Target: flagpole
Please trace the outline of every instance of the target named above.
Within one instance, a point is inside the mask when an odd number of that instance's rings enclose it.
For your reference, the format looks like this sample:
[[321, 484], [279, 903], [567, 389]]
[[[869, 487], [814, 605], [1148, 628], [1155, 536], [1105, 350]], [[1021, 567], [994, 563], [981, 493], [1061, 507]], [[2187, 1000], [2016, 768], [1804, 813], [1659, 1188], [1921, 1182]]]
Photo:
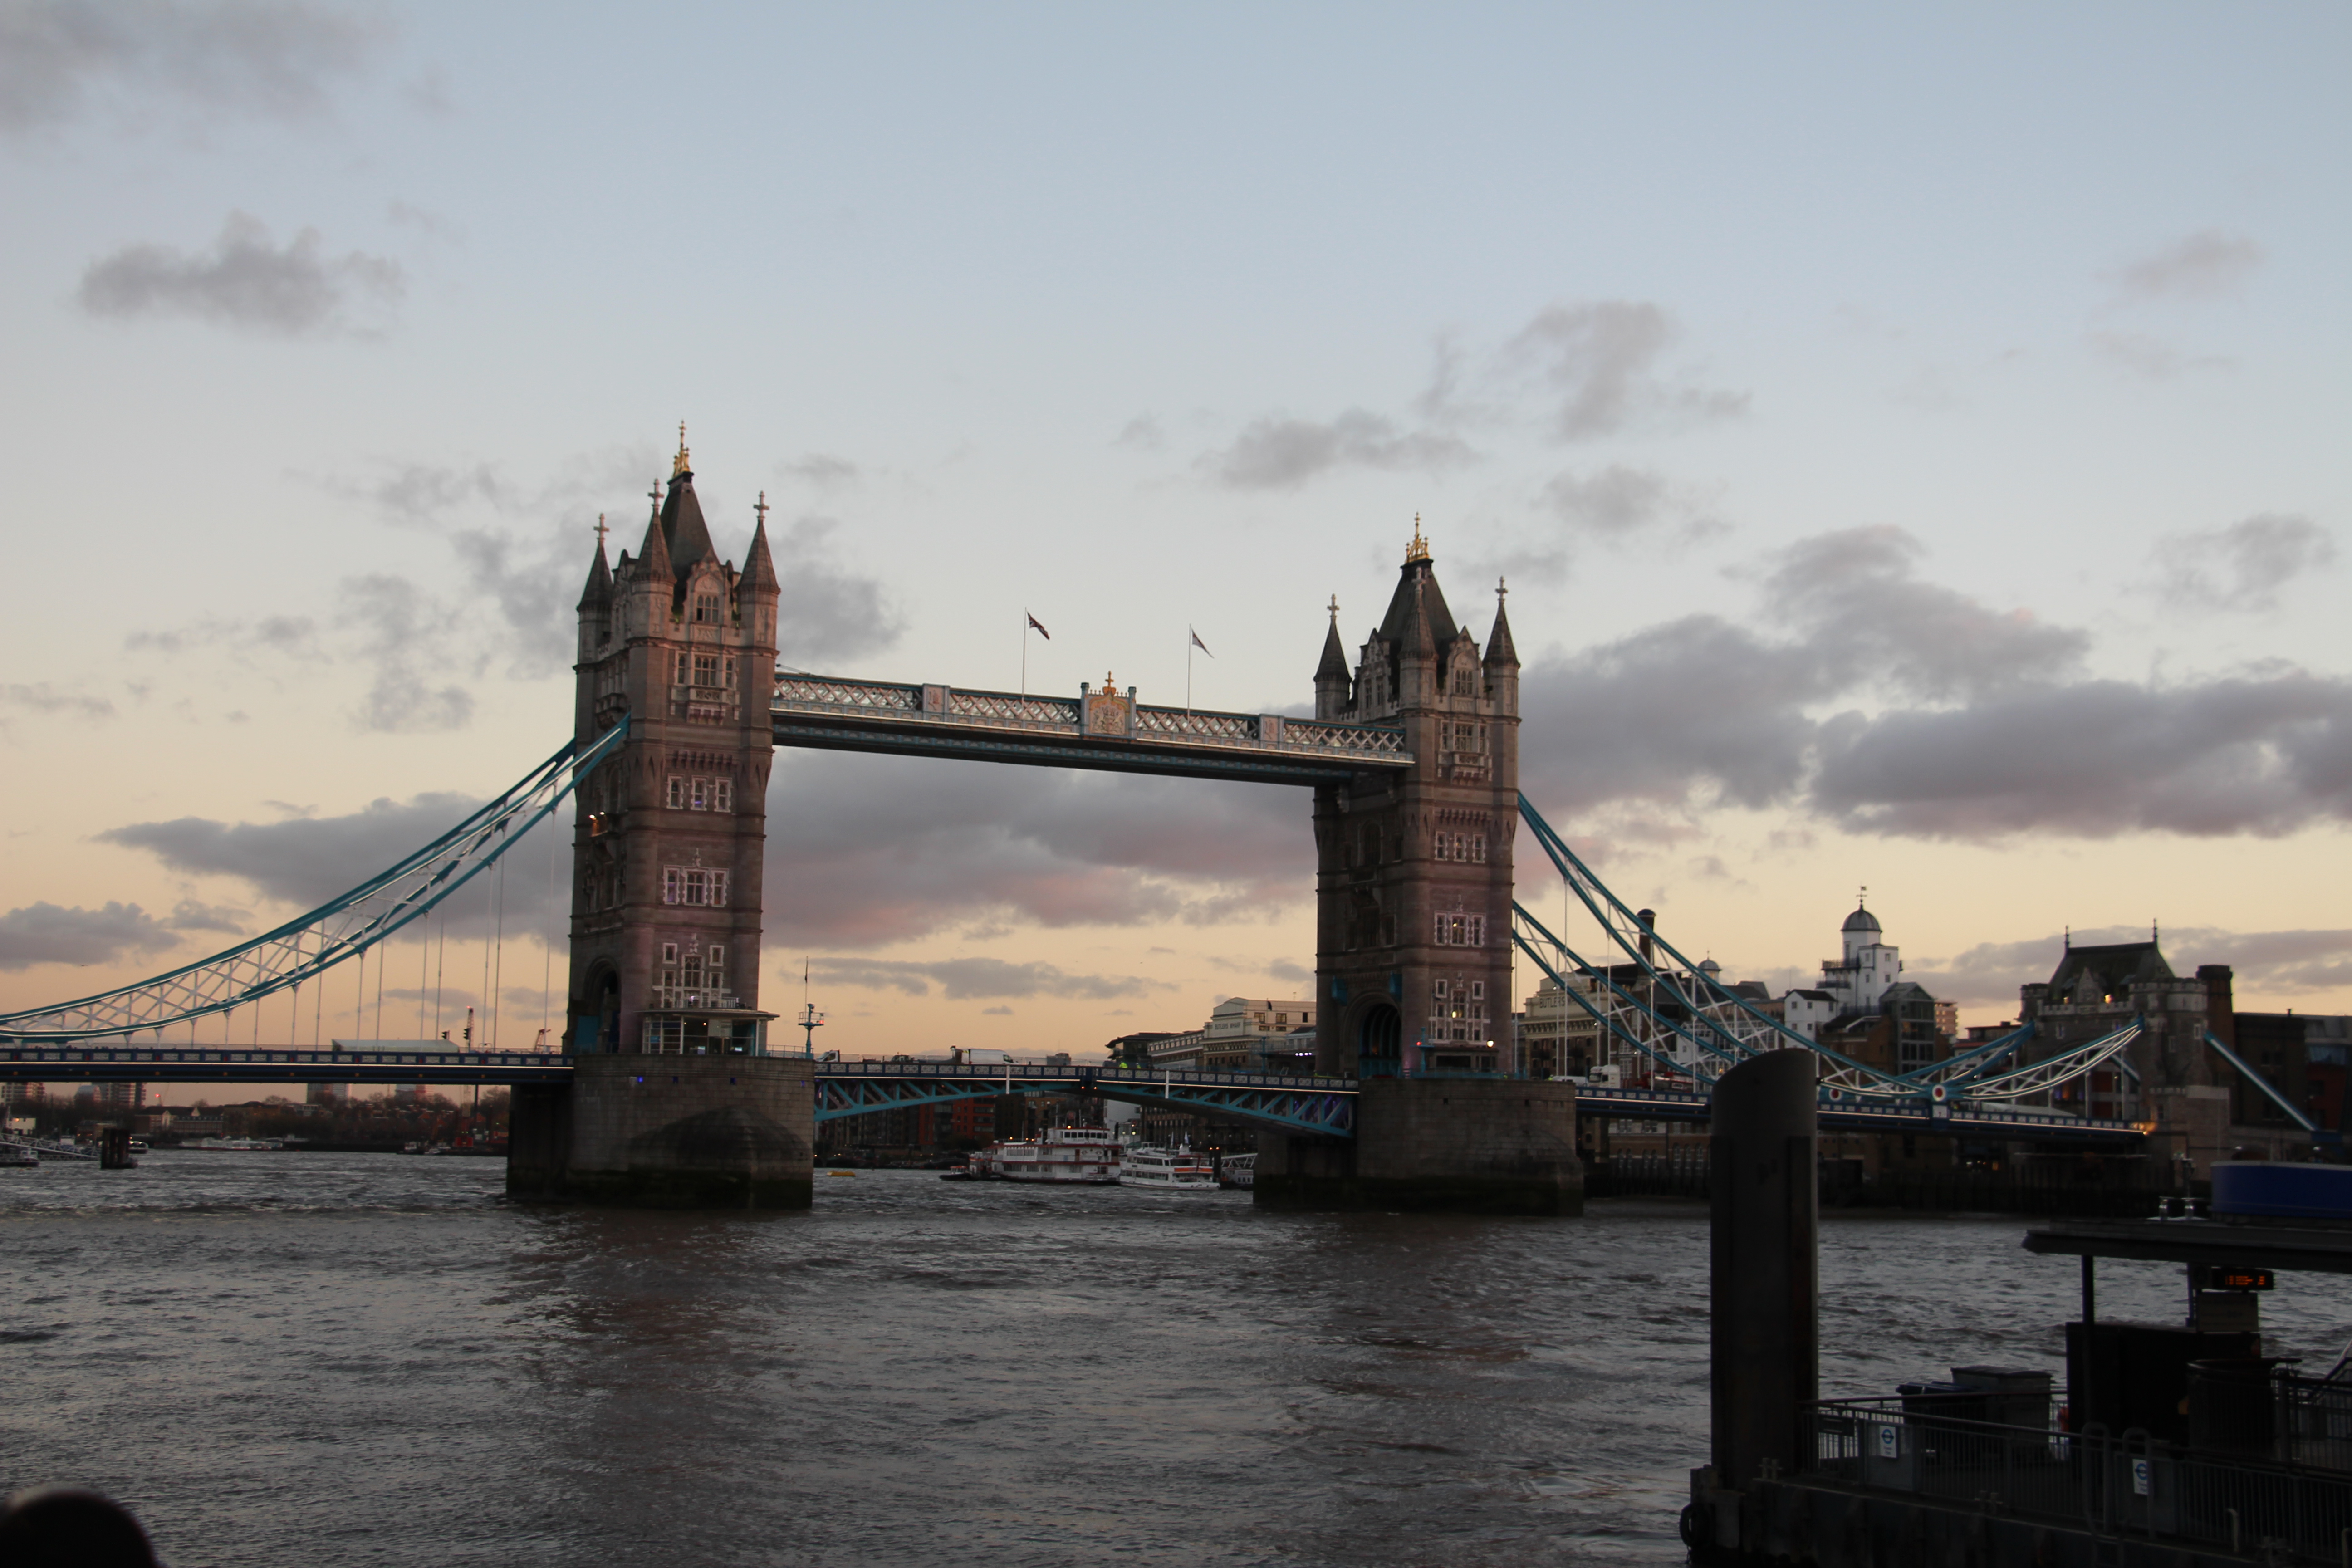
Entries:
[[1024, 608], [1024, 624], [1020, 630], [1022, 645], [1020, 695], [1025, 702], [1025, 694], [1026, 637], [1029, 624], [1030, 613]]
[[1188, 624], [1188, 637], [1186, 645], [1187, 690], [1186, 711], [1189, 718], [1192, 710], [1192, 668], [1190, 655], [1192, 649], [1192, 630]]

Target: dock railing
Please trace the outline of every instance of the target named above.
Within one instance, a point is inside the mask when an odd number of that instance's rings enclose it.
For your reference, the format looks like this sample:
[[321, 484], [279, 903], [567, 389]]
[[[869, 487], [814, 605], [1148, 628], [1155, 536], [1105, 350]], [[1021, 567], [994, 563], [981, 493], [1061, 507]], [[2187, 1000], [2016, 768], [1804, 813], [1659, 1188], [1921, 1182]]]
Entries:
[[[2352, 1472], [2292, 1459], [2180, 1447], [2135, 1428], [2116, 1435], [2096, 1423], [2079, 1432], [2004, 1425], [1938, 1413], [1933, 1397], [1825, 1400], [1811, 1408], [1814, 1438], [1801, 1479], [1869, 1490], [1901, 1493], [2084, 1528], [2098, 1535], [2210, 1545], [2241, 1553], [2279, 1548], [2335, 1563], [2352, 1532]], [[2299, 1408], [2333, 1411], [2342, 1406], [2308, 1399]], [[1965, 1408], [1969, 1395], [1958, 1395], [1944, 1408]]]

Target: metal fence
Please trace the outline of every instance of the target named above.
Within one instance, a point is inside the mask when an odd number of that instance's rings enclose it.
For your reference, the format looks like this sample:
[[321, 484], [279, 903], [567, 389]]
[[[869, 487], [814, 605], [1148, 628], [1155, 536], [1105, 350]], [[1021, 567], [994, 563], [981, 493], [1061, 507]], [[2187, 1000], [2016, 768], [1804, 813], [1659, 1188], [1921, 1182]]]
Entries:
[[2136, 1428], [2116, 1435], [2095, 1424], [2078, 1434], [1971, 1420], [1923, 1409], [1916, 1399], [1832, 1401], [1812, 1407], [1813, 1445], [1804, 1474], [1815, 1479], [1969, 1504], [1997, 1512], [2074, 1525], [2102, 1535], [2210, 1545], [2239, 1552], [2282, 1549], [2336, 1562], [2352, 1532], [2352, 1473], [2295, 1461], [2172, 1447]]

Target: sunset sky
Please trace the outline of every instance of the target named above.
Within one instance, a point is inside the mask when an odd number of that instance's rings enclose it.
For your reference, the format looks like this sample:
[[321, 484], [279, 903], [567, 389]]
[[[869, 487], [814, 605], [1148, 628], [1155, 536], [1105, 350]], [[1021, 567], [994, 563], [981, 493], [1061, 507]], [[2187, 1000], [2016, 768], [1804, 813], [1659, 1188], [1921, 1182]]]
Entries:
[[[2352, 489], [2351, 11], [2341, 5], [509, 7], [0, 0], [0, 322], [10, 572], [0, 710], [7, 797], [0, 1005], [29, 1006], [167, 968], [286, 918], [418, 845], [560, 745], [570, 725], [572, 616], [601, 511], [633, 549], [683, 418], [719, 550], [739, 560], [765, 490], [794, 668], [1011, 689], [1027, 611], [1032, 690], [1103, 678], [1181, 703], [1188, 625], [1200, 706], [1298, 711], [1335, 594], [1351, 649], [1374, 624], [1419, 514], [1452, 605], [1484, 637], [1501, 575], [1524, 658], [1524, 789], [1672, 939], [1776, 988], [1809, 980], [1862, 884], [1916, 979], [1991, 1023], [2076, 940], [2162, 935], [2173, 965], [2234, 963], [2241, 1006], [2352, 1011], [2352, 639], [2345, 633]], [[834, 1047], [1089, 1049], [1129, 1029], [1197, 1027], [1219, 996], [1303, 994], [1315, 955], [1305, 791], [784, 752], [772, 786], [765, 1005], [796, 1007], [806, 958]], [[508, 878], [501, 1045], [527, 1045], [542, 1015], [551, 858], [526, 844]], [[482, 1000], [479, 900], [451, 922], [443, 1018]], [[387, 1035], [433, 1005], [413, 942], [393, 956]], [[1521, 900], [1557, 914], [1562, 893], [1521, 837]], [[331, 982], [323, 1033], [359, 1030]]]

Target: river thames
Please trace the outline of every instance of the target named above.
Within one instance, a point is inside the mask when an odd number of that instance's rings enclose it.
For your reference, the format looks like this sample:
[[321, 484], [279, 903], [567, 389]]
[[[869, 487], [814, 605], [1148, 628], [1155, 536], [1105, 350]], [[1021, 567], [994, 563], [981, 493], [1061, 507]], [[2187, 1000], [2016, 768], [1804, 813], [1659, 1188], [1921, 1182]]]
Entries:
[[[0, 1484], [87, 1483], [131, 1503], [171, 1564], [935, 1564], [962, 1568], [1075, 1563], [1520, 1564], [1682, 1563], [1674, 1530], [1690, 1467], [1706, 1460], [1706, 1226], [1696, 1205], [1615, 1201], [1574, 1222], [1258, 1214], [1245, 1197], [942, 1183], [926, 1172], [821, 1175], [812, 1214], [754, 1218], [521, 1208], [502, 1202], [503, 1163], [461, 1157], [159, 1152], [125, 1173], [58, 1163], [0, 1173]], [[2021, 1219], [1827, 1216], [1822, 1247], [1823, 1392], [1876, 1392], [1969, 1362], [2063, 1368], [2058, 1325], [2075, 1307], [2075, 1264], [2022, 1253]], [[2264, 1311], [2284, 1352], [2330, 1361], [2347, 1317], [2343, 1285], [2289, 1276]], [[2178, 1268], [2114, 1263], [2102, 1268], [2102, 1315], [2178, 1320]]]

